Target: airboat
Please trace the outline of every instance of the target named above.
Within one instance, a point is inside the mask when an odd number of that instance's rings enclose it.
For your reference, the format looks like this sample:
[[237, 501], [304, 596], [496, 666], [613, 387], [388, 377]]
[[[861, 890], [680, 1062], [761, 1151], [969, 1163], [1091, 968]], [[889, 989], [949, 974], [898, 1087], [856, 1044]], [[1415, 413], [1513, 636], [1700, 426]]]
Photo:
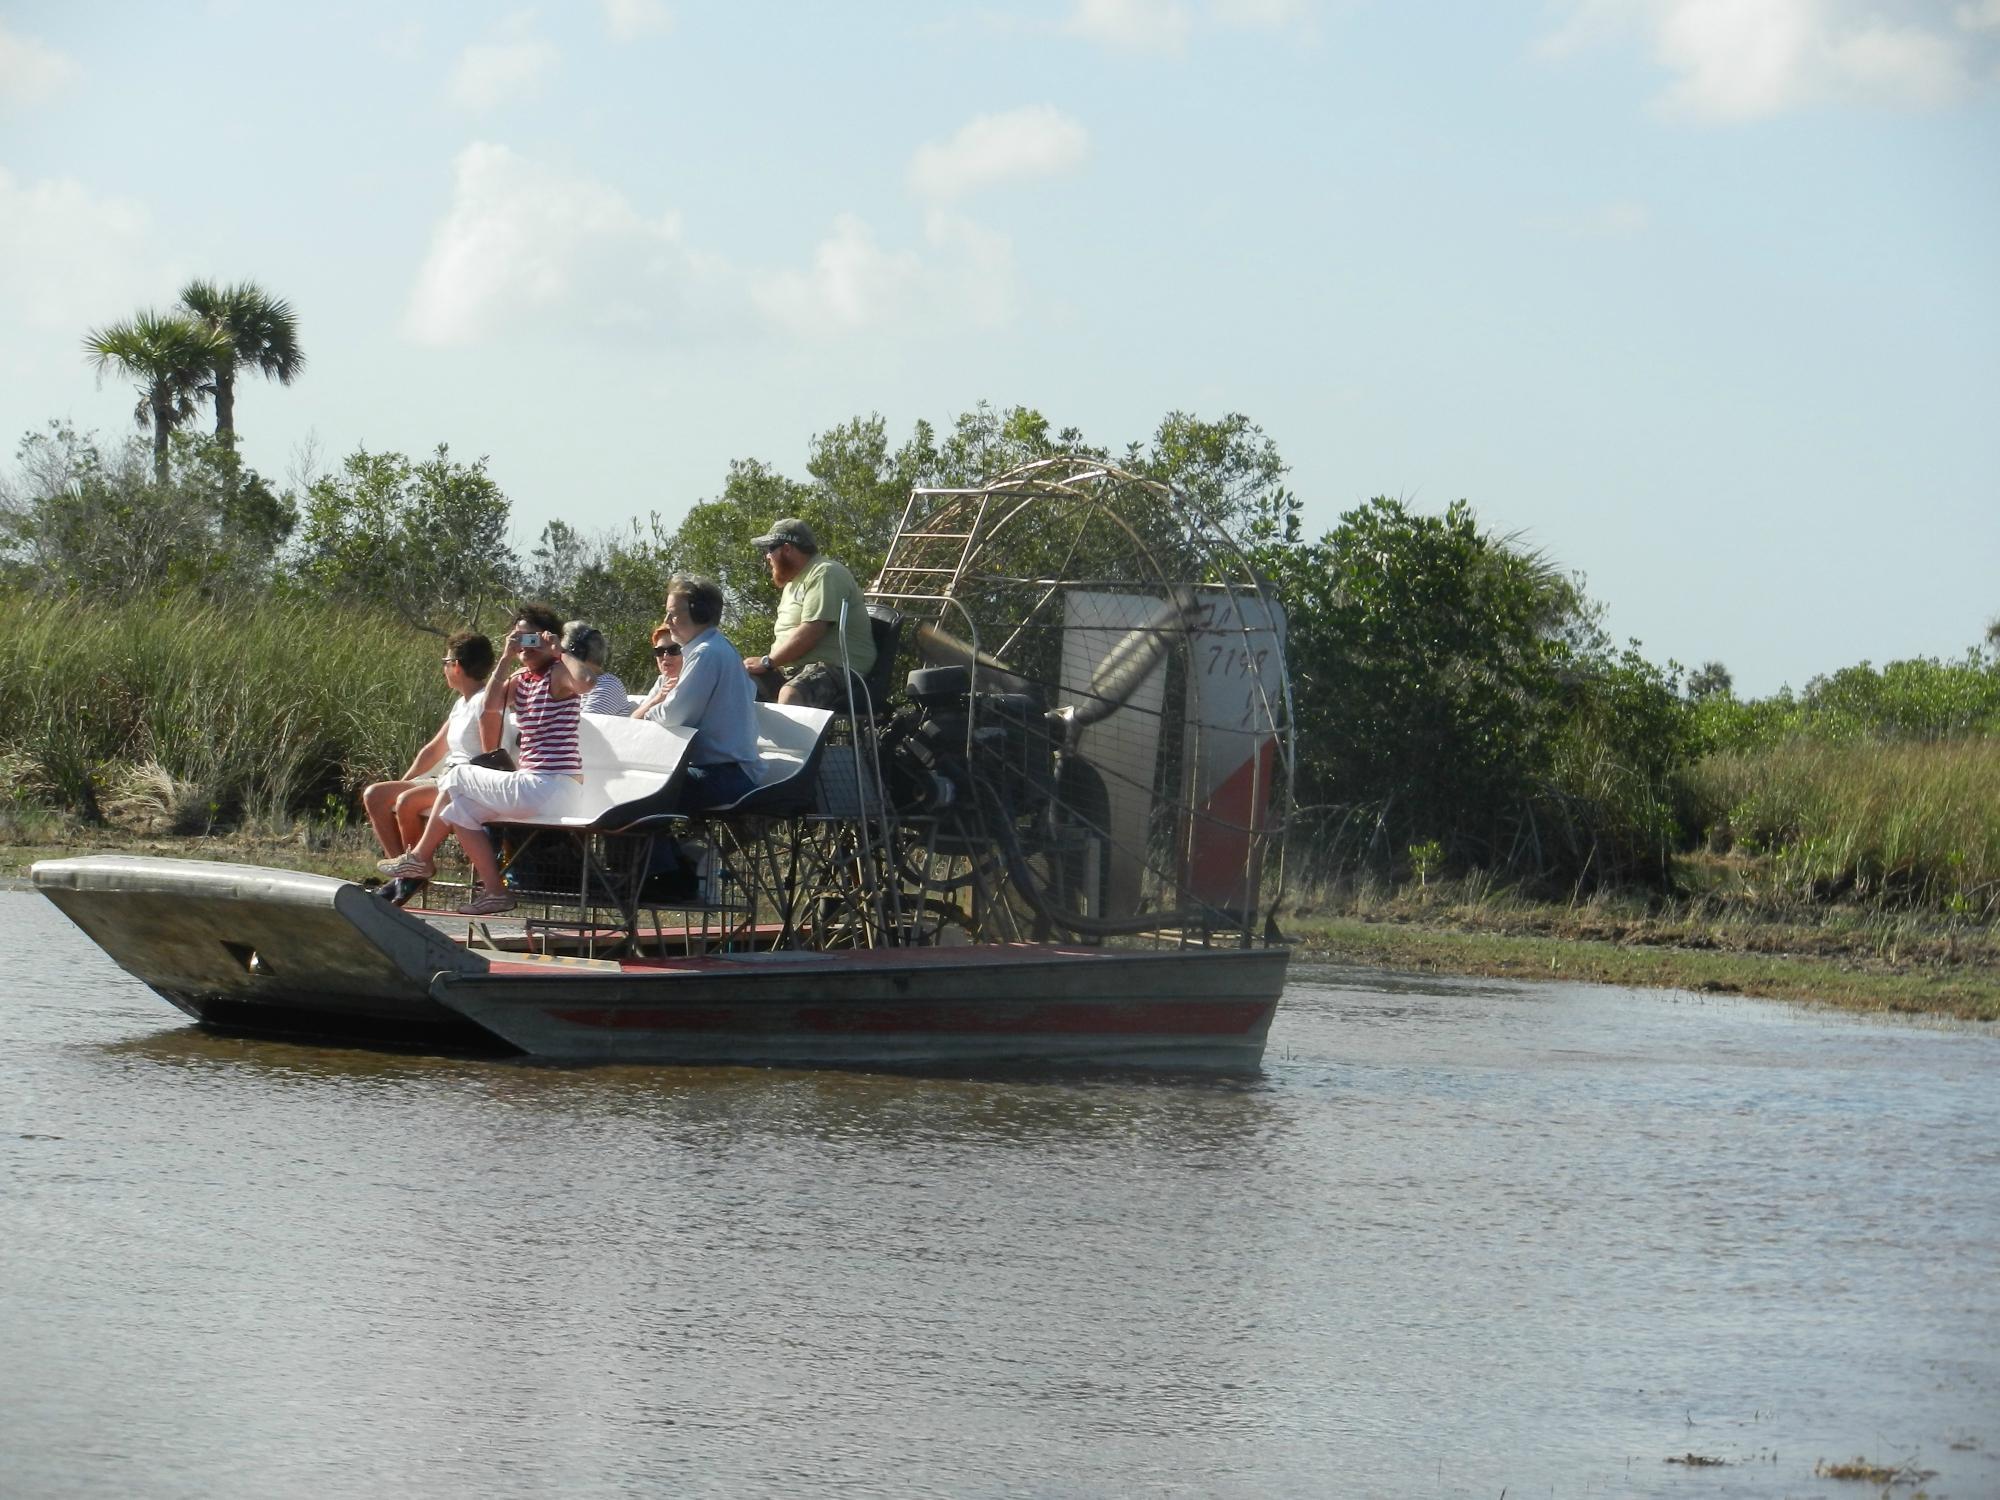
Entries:
[[[759, 784], [736, 805], [689, 819], [676, 809], [689, 732], [623, 718], [583, 715], [584, 781], [536, 824], [498, 829], [519, 908], [504, 920], [454, 917], [444, 881], [404, 907], [353, 881], [266, 868], [121, 855], [38, 862], [32, 882], [122, 967], [205, 1027], [238, 1033], [522, 1055], [547, 1061], [929, 1068], [1070, 1064], [1241, 1072], [1259, 1067], [1290, 956], [1276, 926], [1293, 767], [1283, 613], [1240, 546], [1194, 503], [1167, 486], [1088, 459], [1057, 458], [1016, 469], [976, 488], [913, 490], [867, 599], [878, 664], [842, 712], [762, 707]], [[666, 839], [678, 848], [671, 876], [659, 873]]]

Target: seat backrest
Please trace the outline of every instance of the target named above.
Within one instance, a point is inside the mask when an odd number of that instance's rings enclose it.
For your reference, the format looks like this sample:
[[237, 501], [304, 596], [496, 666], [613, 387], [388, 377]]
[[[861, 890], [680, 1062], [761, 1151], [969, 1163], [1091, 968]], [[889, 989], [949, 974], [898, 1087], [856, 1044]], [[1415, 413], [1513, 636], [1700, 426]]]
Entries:
[[867, 610], [876, 653], [874, 665], [864, 679], [872, 703], [878, 713], [886, 708], [892, 688], [896, 660], [901, 644], [906, 618], [903, 613], [883, 605], [870, 604]]
[[758, 703], [755, 707], [759, 755], [758, 784], [734, 804], [710, 809], [708, 816], [755, 812], [765, 814], [803, 811], [810, 806], [818, 763], [835, 715], [831, 711], [792, 705]]
[[770, 786], [798, 775], [818, 750], [835, 715], [829, 710], [760, 702], [755, 708], [759, 755], [758, 784], [760, 788]]
[[583, 764], [583, 782], [566, 786], [532, 823], [569, 827], [618, 827], [645, 816], [671, 810], [678, 799], [684, 762], [695, 731], [622, 716], [587, 713], [579, 714], [578, 742]]

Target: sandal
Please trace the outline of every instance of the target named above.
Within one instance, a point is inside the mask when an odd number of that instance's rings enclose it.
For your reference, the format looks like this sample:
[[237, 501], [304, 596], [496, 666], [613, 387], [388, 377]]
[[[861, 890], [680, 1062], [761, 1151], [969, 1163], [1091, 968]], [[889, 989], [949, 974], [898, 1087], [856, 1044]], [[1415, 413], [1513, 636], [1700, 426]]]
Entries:
[[399, 878], [429, 879], [434, 873], [434, 861], [413, 852], [407, 852], [400, 856], [378, 861], [376, 867], [384, 877]]

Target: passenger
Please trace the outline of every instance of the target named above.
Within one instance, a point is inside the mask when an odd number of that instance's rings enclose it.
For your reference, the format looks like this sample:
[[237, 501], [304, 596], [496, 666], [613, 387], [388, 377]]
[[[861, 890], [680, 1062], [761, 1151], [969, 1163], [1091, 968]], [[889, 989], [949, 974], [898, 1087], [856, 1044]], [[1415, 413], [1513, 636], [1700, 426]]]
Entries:
[[849, 710], [850, 683], [842, 681], [841, 636], [836, 632], [843, 602], [847, 605], [846, 664], [852, 675], [851, 689], [856, 706], [865, 701], [864, 677], [875, 665], [876, 653], [872, 630], [861, 589], [849, 570], [837, 561], [819, 556], [816, 536], [803, 520], [783, 517], [752, 543], [763, 551], [770, 575], [781, 591], [774, 623], [775, 637], [769, 653], [745, 665], [758, 682], [759, 698], [841, 712]]
[[495, 663], [492, 642], [483, 634], [463, 630], [448, 638], [442, 660], [445, 680], [458, 697], [439, 729], [414, 757], [400, 779], [371, 783], [361, 793], [364, 810], [386, 856], [398, 857], [418, 839], [437, 793], [438, 775], [443, 769], [469, 760], [483, 751], [480, 722], [484, 687]]
[[[440, 778], [437, 797], [422, 836], [400, 859], [384, 859], [377, 867], [393, 879], [428, 879], [433, 873], [435, 852], [448, 833], [455, 833], [474, 869], [477, 888], [456, 910], [467, 916], [495, 915], [512, 909], [516, 902], [504, 887], [495, 851], [484, 824], [532, 819], [568, 784], [583, 780], [577, 721], [593, 666], [602, 662], [603, 638], [597, 631], [574, 621], [565, 645], [561, 620], [544, 605], [524, 605], [509, 633], [502, 658], [481, 699], [484, 734], [497, 741], [500, 719], [511, 708], [519, 728], [518, 768], [503, 770], [468, 764], [449, 767]], [[518, 659], [523, 669], [511, 675], [508, 670]]]
[[683, 811], [696, 812], [736, 802], [755, 787], [758, 762], [754, 691], [739, 654], [717, 627], [726, 602], [720, 586], [706, 578], [675, 575], [668, 583], [664, 625], [654, 632], [655, 655], [661, 666], [660, 678], [632, 716], [668, 726], [695, 728], [681, 801]]
[[[598, 659], [599, 671], [583, 704], [584, 711], [622, 716], [628, 715], [631, 708], [631, 696], [625, 684], [603, 664], [608, 662], [609, 646], [601, 632], [595, 632], [604, 645], [603, 653]], [[593, 629], [579, 620], [564, 625], [565, 641], [570, 640], [572, 631]]]

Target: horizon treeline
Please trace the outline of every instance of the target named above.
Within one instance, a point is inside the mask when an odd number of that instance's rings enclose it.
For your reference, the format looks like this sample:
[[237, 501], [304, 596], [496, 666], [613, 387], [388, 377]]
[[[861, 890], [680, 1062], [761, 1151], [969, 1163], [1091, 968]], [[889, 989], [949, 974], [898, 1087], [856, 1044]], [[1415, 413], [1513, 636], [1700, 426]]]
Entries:
[[1027, 407], [980, 407], [893, 444], [879, 414], [813, 436], [802, 478], [753, 458], [732, 462], [718, 491], [670, 526], [657, 514], [594, 533], [554, 520], [526, 547], [513, 542], [511, 503], [483, 459], [356, 451], [281, 488], [241, 462], [232, 435], [170, 430], [163, 447], [101, 440], [60, 422], [24, 436], [0, 489], [0, 769], [14, 805], [58, 806], [86, 819], [152, 818], [185, 831], [244, 820], [348, 817], [359, 785], [394, 768], [435, 726], [440, 690], [425, 638], [468, 627], [497, 632], [525, 596], [605, 628], [628, 684], [651, 678], [643, 646], [673, 572], [707, 573], [724, 584], [729, 634], [747, 651], [767, 644], [775, 598], [749, 540], [779, 515], [802, 514], [863, 581], [873, 576], [912, 487], [972, 485], [1034, 459], [1082, 452], [1174, 486], [1199, 514], [1236, 535], [1277, 588], [1288, 614], [1297, 753], [1295, 849], [1311, 879], [1333, 882], [1476, 870], [1542, 890], [1672, 882], [1676, 858], [1700, 849], [1791, 858], [1783, 873], [1799, 896], [1909, 901], [1990, 917], [2000, 902], [2000, 664], [1990, 641], [1954, 661], [1861, 662], [1760, 700], [1738, 700], [1720, 662], [1689, 672], [1610, 639], [1580, 579], [1512, 540], [1483, 531], [1466, 502], [1430, 516], [1378, 497], [1308, 540], [1276, 446], [1248, 417], [1169, 413], [1146, 439], [1103, 449]]

